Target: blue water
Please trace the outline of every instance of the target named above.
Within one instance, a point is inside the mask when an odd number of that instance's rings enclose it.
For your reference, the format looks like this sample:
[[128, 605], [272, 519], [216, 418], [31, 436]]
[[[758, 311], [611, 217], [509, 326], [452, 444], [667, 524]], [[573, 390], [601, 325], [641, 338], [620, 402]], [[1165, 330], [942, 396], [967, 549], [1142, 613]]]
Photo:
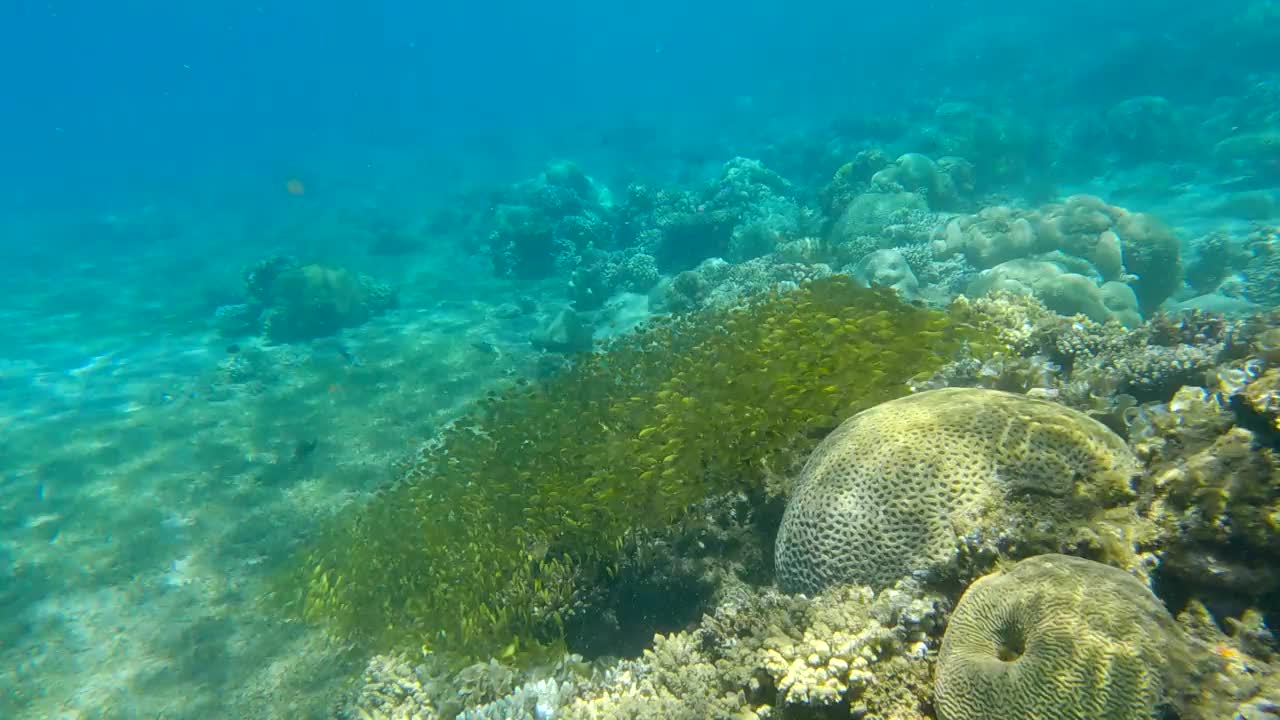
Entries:
[[[630, 163], [625, 129], [657, 134], [663, 144], [696, 143], [709, 135], [747, 137], [790, 125], [819, 126], [838, 113], [869, 107], [888, 111], [948, 94], [1041, 113], [1077, 101], [1102, 103], [1140, 93], [1196, 99], [1222, 93], [1276, 62], [1270, 53], [1242, 57], [1230, 39], [1216, 47], [1200, 37], [1200, 16], [1228, 13], [1191, 2], [1074, 3], [918, 2], [882, 3], [487, 3], [477, 9], [460, 4], [373, 2], [357, 8], [341, 3], [233, 2], [194, 6], [155, 2], [103, 3], [14, 0], [3, 8], [5, 105], [0, 132], [4, 205], [92, 211], [122, 203], [195, 198], [204, 205], [267, 203], [283, 175], [362, 186], [382, 182], [425, 193], [465, 183], [519, 177], [551, 153]], [[599, 147], [613, 133], [621, 147]], [[749, 114], [736, 101], [752, 98]]]
[[[1280, 122], [1280, 11], [1267, 2], [1131, 1], [676, 2], [352, 2], [273, 0], [207, 2], [6, 0], [0, 10], [0, 569], [0, 706], [0, 717], [235, 717], [266, 684], [260, 669], [288, 654], [293, 675], [338, 682], [364, 659], [326, 664], [313, 636], [248, 610], [260, 572], [334, 508], [376, 487], [394, 460], [502, 378], [544, 372], [528, 342], [566, 297], [567, 270], [532, 279], [501, 277], [485, 247], [493, 207], [554, 160], [571, 160], [617, 197], [632, 180], [676, 190], [714, 181], [733, 157], [758, 158], [792, 182], [797, 201], [813, 208], [831, 175], [869, 141], [910, 153], [944, 103], [967, 102], [1027, 133], [1021, 173], [981, 189], [983, 198], [1033, 206], [1081, 189], [1169, 219], [1194, 258], [1194, 238], [1219, 228], [1243, 243], [1255, 227], [1280, 221], [1280, 164], [1214, 163], [1214, 143]], [[320, 339], [272, 344], [258, 332], [228, 333], [216, 321], [218, 309], [245, 303], [244, 268], [279, 254], [366, 274], [397, 289], [398, 302]], [[1119, 103], [1145, 95], [1163, 97], [1185, 121], [1178, 137], [1087, 138]], [[1231, 182], [1249, 208], [1209, 212]], [[408, 252], [375, 252], [376, 237], [411, 237]], [[304, 694], [305, 681], [269, 686], [280, 698]], [[1072, 141], [1080, 152], [1054, 155], [1052, 148]], [[509, 311], [530, 301], [537, 313]]]

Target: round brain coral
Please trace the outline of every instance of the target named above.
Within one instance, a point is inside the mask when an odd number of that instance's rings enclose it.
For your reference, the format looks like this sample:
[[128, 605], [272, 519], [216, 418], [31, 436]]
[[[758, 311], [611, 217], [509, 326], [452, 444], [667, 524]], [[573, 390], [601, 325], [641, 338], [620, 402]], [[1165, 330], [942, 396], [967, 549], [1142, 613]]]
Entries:
[[1016, 542], [1035, 532], [1063, 541], [1105, 508], [1130, 500], [1137, 463], [1121, 438], [1093, 419], [1056, 403], [993, 390], [950, 388], [919, 393], [878, 405], [847, 420], [816, 447], [793, 487], [775, 545], [778, 582], [783, 591], [812, 593], [837, 584], [855, 583], [884, 588], [905, 576], [943, 569], [955, 560], [965, 539], [1003, 536]]
[[996, 717], [1008, 720], [1049, 718], [1072, 720], [1153, 718], [1185, 666], [1185, 638], [1160, 601], [1139, 580], [1121, 570], [1089, 560], [1062, 555], [1042, 555], [1023, 560], [1007, 571], [982, 577], [967, 588], [949, 622], [941, 646], [935, 680], [935, 704], [940, 720], [976, 720]]

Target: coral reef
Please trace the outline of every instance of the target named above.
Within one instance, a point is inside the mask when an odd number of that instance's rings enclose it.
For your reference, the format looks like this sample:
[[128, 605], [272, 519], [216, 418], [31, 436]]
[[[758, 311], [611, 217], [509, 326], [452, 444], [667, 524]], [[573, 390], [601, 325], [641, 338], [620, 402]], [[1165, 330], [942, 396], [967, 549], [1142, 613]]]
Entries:
[[[871, 408], [845, 422], [818, 446], [795, 482], [777, 538], [776, 555], [778, 583], [786, 591], [811, 593], [846, 581], [884, 587], [904, 577], [956, 577], [958, 557], [990, 542], [1023, 550], [1048, 541], [1050, 547], [1079, 540], [1082, 529], [1099, 520], [1106, 510], [1132, 501], [1136, 462], [1122, 440], [1098, 422], [1058, 404], [995, 391], [971, 389], [943, 389], [915, 394]], [[1135, 563], [1135, 557], [1114, 557], [1116, 562]]]
[[[883, 688], [872, 689], [894, 661], [925, 668], [923, 661], [936, 647], [936, 636], [943, 624], [945, 603], [941, 598], [898, 588], [889, 589], [877, 595], [865, 587], [846, 586], [818, 596], [808, 608], [802, 630], [795, 635], [769, 636], [763, 645], [764, 663], [776, 685], [783, 705], [819, 707], [850, 703], [855, 713], [871, 711], [872, 707], [883, 703]], [[919, 707], [908, 704], [908, 708], [918, 711]]]
[[450, 671], [432, 654], [415, 664], [399, 656], [374, 656], [363, 676], [334, 712], [337, 719], [433, 720], [437, 718], [535, 720], [554, 718], [613, 720], [733, 718], [816, 717], [825, 709], [846, 707], [869, 718], [922, 718], [947, 603], [942, 597], [893, 587], [877, 593], [858, 587], [839, 588], [810, 599], [741, 585], [728, 586], [715, 608], [686, 630], [652, 636], [649, 647], [635, 659], [612, 662], [603, 668], [571, 655], [519, 674], [490, 661]]
[[905, 192], [914, 193], [924, 197], [930, 209], [937, 211], [957, 211], [973, 193], [974, 173], [972, 165], [962, 158], [954, 157], [943, 157], [936, 162], [927, 156], [917, 153], [908, 153], [898, 157], [894, 163], [875, 173], [868, 182], [873, 192]]
[[1187, 264], [1186, 280], [1191, 289], [1198, 295], [1208, 294], [1219, 290], [1232, 272], [1247, 263], [1249, 258], [1227, 233], [1218, 231], [1211, 233], [1196, 239], [1192, 244], [1194, 248], [1194, 258]]
[[1230, 717], [1241, 720], [1272, 720], [1280, 716], [1280, 668], [1276, 664], [1276, 639], [1259, 613], [1249, 609], [1237, 617], [1229, 617], [1221, 624], [1199, 601], [1193, 601], [1176, 617], [1193, 641], [1195, 663], [1192, 680], [1181, 692], [1180, 715], [1194, 720]]
[[898, 292], [900, 296], [907, 300], [915, 300], [919, 294], [919, 282], [900, 250], [886, 249], [873, 252], [864, 257], [856, 266], [852, 275], [864, 287], [888, 287]]
[[654, 308], [660, 311], [684, 313], [706, 308], [726, 308], [740, 304], [747, 298], [772, 289], [793, 289], [806, 282], [826, 278], [832, 275], [832, 269], [826, 263], [778, 262], [776, 257], [756, 259], [734, 265], [720, 259], [710, 259], [703, 262], [695, 269], [682, 272], [658, 285], [652, 294]]
[[520, 673], [494, 659], [453, 670], [430, 653], [415, 663], [402, 655], [375, 655], [369, 662], [356, 686], [338, 701], [333, 714], [334, 720], [439, 720], [443, 719], [476, 720], [547, 720], [559, 714], [586, 685], [594, 672], [580, 656], [566, 655], [552, 665]]
[[[1164, 22], [1124, 3], [1001, 9], [994, 18], [974, 17], [969, 3], [934, 21], [915, 12], [894, 39], [832, 23], [843, 43], [719, 38], [721, 69], [767, 69], [788, 51], [837, 83], [825, 99], [788, 104], [786, 82], [706, 73], [674, 83], [713, 85], [718, 101], [663, 114], [660, 86], [600, 68], [547, 95], [534, 89], [480, 105], [514, 112], [430, 141], [391, 129], [356, 149], [367, 162], [354, 179], [324, 178], [346, 163], [308, 163], [316, 192], [226, 207], [208, 224], [206, 206], [142, 191], [81, 203], [46, 228], [38, 183], [22, 183], [3, 224], [6, 279], [38, 292], [8, 292], [0, 383], [9, 400], [0, 447], [19, 461], [3, 474], [0, 656], [8, 664], [0, 717], [147, 715], [240, 717], [305, 716], [352, 659], [378, 650], [339, 718], [731, 718], [909, 720], [1020, 716], [1280, 720], [1280, 313], [1280, 139], [1280, 1], [1235, 3], [1193, 3]], [[274, 243], [327, 260], [268, 258], [246, 272], [239, 290], [173, 248], [231, 257]], [[490, 191], [476, 185], [528, 162], [539, 146], [577, 153], [583, 164], [553, 161], [529, 179]], [[338, 636], [239, 612], [260, 591]], [[557, 105], [607, 76], [627, 79], [624, 103]], [[358, 273], [377, 266], [407, 284], [413, 313], [372, 321], [397, 302], [393, 289]], [[630, 63], [632, 70], [681, 68], [688, 42]], [[436, 147], [438, 177], [414, 179], [412, 147]], [[221, 343], [182, 325], [210, 309]], [[383, 487], [378, 459], [402, 452], [415, 443]], [[287, 564], [274, 588], [257, 587], [263, 572]], [[819, 117], [838, 94], [845, 118]], [[557, 45], [540, 68], [572, 55]], [[22, 438], [65, 442], [59, 453]]]
[[1280, 229], [1272, 227], [1265, 226], [1259, 228], [1248, 237], [1248, 244], [1251, 255], [1241, 273], [1243, 280], [1243, 293], [1247, 299], [1255, 303], [1272, 307], [1280, 306]]
[[1135, 448], [1146, 460], [1158, 497], [1151, 514], [1161, 529], [1164, 550], [1158, 576], [1175, 602], [1194, 596], [1219, 614], [1234, 615], [1250, 606], [1262, 607], [1273, 619], [1280, 617], [1275, 591], [1280, 581], [1275, 569], [1280, 563], [1280, 462], [1276, 455], [1277, 427], [1275, 423], [1280, 372], [1255, 359], [1216, 369], [1217, 382], [1209, 387], [1186, 387], [1167, 402], [1145, 404], [1128, 415]]
[[447, 429], [408, 466], [401, 481], [354, 514], [337, 521], [282, 579], [281, 592], [305, 617], [327, 621], [336, 632], [388, 646], [430, 646], [483, 657], [507, 646], [520, 653], [562, 641], [566, 617], [585, 588], [606, 584], [628, 532], [667, 525], [696, 503], [723, 491], [762, 489], [770, 474], [791, 469], [816, 443], [816, 438], [854, 412], [903, 393], [912, 377], [933, 372], [966, 342], [981, 352], [988, 339], [977, 326], [952, 324], [945, 313], [904, 305], [891, 291], [858, 289], [849, 279], [832, 277], [786, 292], [772, 291], [738, 306], [654, 323], [611, 344], [603, 353], [585, 356], [554, 377], [496, 395]]
[[620, 663], [567, 707], [566, 717], [580, 719], [638, 720], [655, 717], [694, 720], [710, 718], [821, 717], [824, 709], [849, 708], [843, 712], [873, 718], [921, 718], [931, 669], [930, 650], [936, 648], [943, 603], [940, 598], [890, 589], [876, 594], [864, 588], [846, 587], [810, 599], [743, 590], [723, 602], [694, 629], [655, 638], [653, 648], [639, 659]]
[[[988, 717], [991, 707], [1003, 706], [1001, 717], [1042, 717], [1017, 704], [1045, 700], [1068, 714], [1101, 703], [1118, 717], [1151, 717], [1149, 710], [1168, 703], [1186, 720], [1208, 720], [1243, 712], [1243, 717], [1266, 717], [1280, 687], [1274, 639], [1256, 612], [1228, 622], [1226, 634], [1203, 607], [1193, 602], [1175, 621], [1142, 583], [1122, 571], [1072, 556], [1036, 556], [972, 583], [948, 619], [949, 599], [906, 582], [876, 593], [858, 585], [834, 588], [811, 598], [733, 583], [724, 586], [715, 607], [686, 629], [656, 635], [636, 659], [591, 663], [572, 655], [516, 672], [491, 661], [450, 670], [432, 653], [416, 664], [399, 657], [374, 657], [363, 678], [336, 710], [338, 720], [357, 718], [583, 720], [827, 718], [835, 715], [887, 720]], [[1023, 681], [1033, 684], [1026, 693], [987, 693], [994, 686], [1014, 686]], [[1058, 694], [1063, 682], [1088, 678]]]
[[1234, 321], [1197, 312], [1157, 317], [1133, 331], [1080, 319], [1057, 318], [1032, 301], [1002, 297], [972, 301], [971, 307], [985, 306], [984, 315], [1006, 330], [1005, 338], [1016, 353], [981, 363], [958, 361], [941, 374], [953, 382], [1011, 388], [1053, 398], [1086, 412], [1126, 435], [1145, 467], [1136, 509], [1140, 520], [1126, 540], [1158, 552], [1150, 558], [1157, 590], [1174, 608], [1196, 598], [1221, 617], [1234, 617], [1253, 606], [1271, 618], [1280, 617], [1275, 599], [1278, 532], [1276, 437], [1276, 390], [1274, 317]]
[[977, 299], [956, 301], [955, 308], [967, 307], [979, 317], [1002, 329], [1002, 336], [1013, 352], [978, 362], [959, 357], [922, 388], [958, 385], [988, 387], [1019, 392], [1036, 392], [1098, 418], [1116, 430], [1123, 431], [1122, 413], [1139, 402], [1168, 401], [1181, 386], [1202, 384], [1215, 365], [1247, 351], [1249, 334], [1239, 322], [1194, 312], [1158, 316], [1131, 330], [1115, 322], [1100, 324], [1082, 316], [1064, 317], [1048, 310], [1039, 300], [1029, 296], [998, 294]]
[[1042, 555], [1022, 560], [1008, 569], [978, 579], [965, 591], [948, 623], [938, 657], [935, 702], [940, 720], [975, 720], [988, 717], [1089, 719], [1101, 717], [1136, 720], [1155, 717], [1173, 689], [1181, 689], [1188, 678], [1187, 640], [1164, 607], [1139, 580], [1121, 570], [1084, 559], [1061, 555]]
[[497, 274], [520, 278], [541, 278], [556, 272], [569, 273], [580, 263], [582, 253], [590, 249], [613, 250], [614, 223], [612, 198], [608, 191], [593, 181], [575, 163], [561, 161], [550, 163], [541, 175], [508, 188], [498, 199], [489, 212], [488, 250]]
[[335, 713], [335, 720], [438, 720], [438, 715], [426, 689], [422, 675], [402, 656], [377, 655], [372, 658], [365, 669], [352, 697], [341, 702]]
[[664, 200], [676, 206], [661, 213], [651, 251], [655, 256], [659, 267], [669, 271], [686, 270], [709, 258], [722, 258], [739, 262], [771, 253], [780, 243], [814, 234], [818, 228], [819, 220], [816, 212], [799, 204], [795, 198], [795, 191], [789, 182], [756, 160], [738, 157], [724, 164], [719, 178], [702, 189], [696, 197], [665, 196]]
[[1037, 298], [1049, 309], [1064, 316], [1082, 315], [1098, 323], [1105, 323], [1113, 320], [1130, 329], [1141, 324], [1137, 298], [1130, 287], [1120, 282], [1108, 281], [1099, 285], [1091, 278], [1070, 271], [1063, 262], [1022, 258], [1006, 261], [978, 274], [968, 285], [968, 294], [975, 296], [982, 296], [997, 291], [1027, 295]]
[[844, 249], [851, 260], [857, 260], [876, 249], [887, 249], [898, 245], [918, 243], [929, 237], [936, 225], [925, 200], [921, 195], [908, 192], [885, 192], [881, 193], [864, 193], [854, 197], [835, 221], [828, 236], [832, 246]]
[[1150, 314], [1181, 285], [1182, 275], [1179, 242], [1171, 230], [1149, 215], [1129, 212], [1091, 196], [1077, 195], [1030, 212], [997, 206], [985, 208], [977, 214], [957, 217], [939, 231], [934, 242], [935, 255], [942, 258], [961, 253], [975, 266], [986, 271], [1012, 260], [1047, 260], [1058, 266], [1052, 273], [1071, 272], [1098, 285], [1108, 282], [1120, 282], [1129, 286], [1137, 298], [1140, 312]]
[[731, 160], [723, 167], [721, 176], [708, 203], [712, 212], [721, 209], [728, 210], [734, 217], [734, 226], [729, 237], [726, 260], [739, 262], [771, 253], [782, 239], [801, 237], [810, 233], [814, 227], [815, 216], [792, 199], [795, 192], [788, 181], [762, 165], [759, 161], [739, 157]]
[[560, 714], [560, 710], [571, 702], [577, 687], [576, 683], [560, 681], [555, 678], [548, 678], [523, 684], [510, 693], [491, 702], [468, 709], [458, 716], [464, 720], [548, 720]]
[[850, 202], [860, 194], [867, 192], [872, 177], [878, 172], [890, 165], [891, 159], [881, 148], [870, 148], [859, 151], [853, 160], [840, 166], [820, 193], [821, 204], [825, 214], [832, 218], [840, 217]]

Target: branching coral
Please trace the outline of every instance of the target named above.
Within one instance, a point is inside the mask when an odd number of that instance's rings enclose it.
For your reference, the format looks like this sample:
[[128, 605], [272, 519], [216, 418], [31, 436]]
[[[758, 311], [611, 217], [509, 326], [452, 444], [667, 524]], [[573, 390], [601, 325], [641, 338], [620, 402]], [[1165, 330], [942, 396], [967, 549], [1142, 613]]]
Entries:
[[759, 593], [747, 591], [721, 604], [693, 630], [654, 638], [654, 648], [637, 661], [624, 661], [593, 688], [587, 688], [567, 709], [567, 716], [579, 720], [618, 720], [732, 718], [746, 720], [774, 717], [827, 717], [830, 711], [845, 708], [856, 717], [905, 720], [923, 717], [931, 660], [942, 618], [943, 599], [890, 588], [876, 595], [864, 588], [842, 587], [814, 598], [786, 597], [770, 590]]
[[825, 263], [791, 262], [775, 255], [767, 258], [757, 258], [740, 264], [731, 264], [719, 259], [705, 260], [693, 270], [681, 272], [668, 281], [659, 284], [651, 296], [664, 311], [682, 313], [704, 308], [725, 308], [739, 305], [747, 298], [772, 289], [794, 288], [800, 284], [830, 276], [833, 270]]
[[1034, 297], [998, 294], [956, 303], [956, 308], [966, 308], [996, 327], [1014, 352], [979, 364], [960, 357], [931, 385], [977, 385], [1021, 392], [1036, 390], [1053, 395], [1065, 404], [1099, 417], [1110, 416], [1113, 420], [1130, 405], [1140, 402], [1169, 400], [1180, 386], [1203, 384], [1209, 371], [1219, 362], [1245, 351], [1251, 334], [1239, 322], [1193, 312], [1159, 316], [1131, 330], [1116, 322], [1098, 323], [1082, 316], [1064, 317], [1050, 311]]
[[498, 274], [526, 278], [542, 277], [556, 271], [570, 272], [581, 262], [581, 253], [591, 248], [612, 250], [616, 225], [609, 192], [598, 185], [572, 162], [551, 162], [541, 175], [508, 188], [488, 211], [488, 249]]
[[372, 657], [365, 670], [352, 698], [344, 704], [335, 715], [342, 720], [438, 720], [440, 716], [432, 703], [421, 674], [403, 657], [384, 655]]
[[886, 590], [878, 596], [866, 587], [846, 586], [819, 596], [808, 609], [805, 627], [796, 633], [772, 635], [764, 641], [762, 663], [775, 680], [781, 700], [788, 705], [826, 706], [864, 697], [877, 680], [878, 664], [893, 658], [924, 659], [931, 648], [931, 636], [941, 625], [941, 603], [935, 598], [915, 598], [896, 589]]

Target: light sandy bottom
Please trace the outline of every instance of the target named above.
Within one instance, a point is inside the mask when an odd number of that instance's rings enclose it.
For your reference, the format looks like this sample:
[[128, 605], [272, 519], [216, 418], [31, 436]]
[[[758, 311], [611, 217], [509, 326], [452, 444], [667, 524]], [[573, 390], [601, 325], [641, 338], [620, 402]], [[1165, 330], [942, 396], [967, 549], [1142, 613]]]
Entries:
[[494, 319], [493, 307], [511, 296], [500, 287], [472, 289], [487, 301], [442, 300], [429, 287], [403, 292], [403, 308], [332, 341], [274, 348], [243, 340], [236, 355], [200, 321], [183, 317], [183, 308], [145, 307], [111, 291], [121, 285], [80, 277], [85, 286], [68, 299], [66, 288], [9, 297], [0, 316], [0, 608], [0, 717], [18, 720], [54, 718], [300, 718], [324, 716], [344, 680], [364, 662], [358, 653], [334, 645], [314, 629], [281, 617], [263, 598], [269, 573], [327, 516], [354, 507], [370, 489], [389, 478], [392, 464], [501, 378], [530, 373], [537, 359], [524, 341], [536, 318]]

